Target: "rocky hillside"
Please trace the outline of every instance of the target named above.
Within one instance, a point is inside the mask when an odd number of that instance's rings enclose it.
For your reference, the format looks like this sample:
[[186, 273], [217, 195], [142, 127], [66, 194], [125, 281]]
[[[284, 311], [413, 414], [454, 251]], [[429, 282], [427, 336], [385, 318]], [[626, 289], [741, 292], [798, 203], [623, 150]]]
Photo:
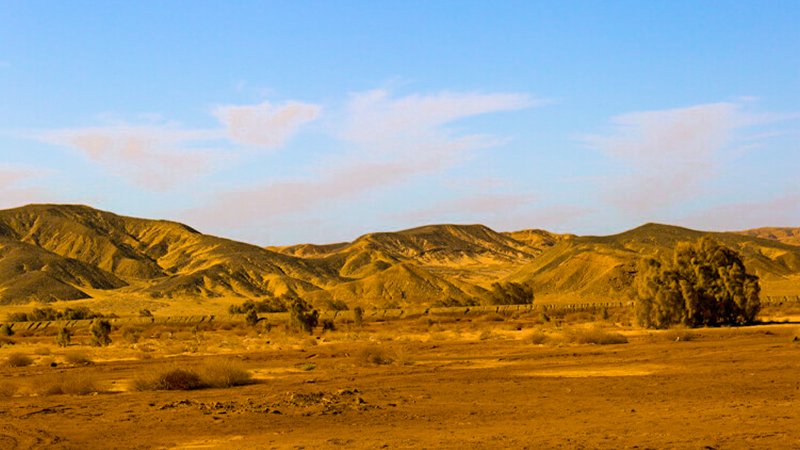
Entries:
[[265, 248], [203, 234], [188, 226], [174, 222], [133, 218], [76, 205], [32, 205], [0, 212], [0, 304], [72, 300], [121, 291], [177, 301], [220, 296], [250, 298], [278, 296], [290, 292], [322, 305], [333, 299], [366, 306], [464, 304], [483, 300], [493, 282], [510, 281], [532, 285], [538, 297], [558, 301], [618, 300], [632, 297], [631, 286], [640, 257], [669, 253], [677, 242], [697, 239], [707, 233], [743, 254], [748, 269], [762, 277], [766, 290], [774, 283], [800, 285], [800, 246], [793, 245], [796, 229], [762, 229], [736, 233], [708, 233], [665, 225], [649, 224], [617, 235], [596, 237], [556, 234], [536, 229], [499, 233], [482, 225], [433, 225], [396, 232], [370, 233], [350, 242], [325, 245], [308, 244]]

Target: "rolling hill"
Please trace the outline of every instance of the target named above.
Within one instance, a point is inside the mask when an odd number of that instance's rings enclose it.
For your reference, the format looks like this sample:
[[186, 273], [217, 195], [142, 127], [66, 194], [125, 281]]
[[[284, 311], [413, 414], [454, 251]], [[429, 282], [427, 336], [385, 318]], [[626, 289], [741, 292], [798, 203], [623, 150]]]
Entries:
[[764, 291], [800, 289], [800, 246], [794, 245], [798, 229], [766, 228], [734, 233], [709, 233], [667, 225], [649, 224], [612, 236], [578, 236], [533, 229], [500, 233], [482, 225], [432, 225], [394, 232], [369, 233], [350, 242], [322, 245], [307, 244], [266, 248], [207, 235], [181, 223], [126, 217], [80, 205], [33, 205], [0, 211], [0, 304], [75, 300], [121, 292], [177, 301], [219, 297], [258, 298], [293, 293], [322, 306], [332, 299], [365, 306], [464, 304], [482, 300], [493, 282], [510, 281], [532, 285], [540, 301], [605, 301], [630, 299], [638, 260], [645, 256], [666, 255], [679, 241], [693, 241], [706, 234], [741, 252], [749, 270], [761, 277]]

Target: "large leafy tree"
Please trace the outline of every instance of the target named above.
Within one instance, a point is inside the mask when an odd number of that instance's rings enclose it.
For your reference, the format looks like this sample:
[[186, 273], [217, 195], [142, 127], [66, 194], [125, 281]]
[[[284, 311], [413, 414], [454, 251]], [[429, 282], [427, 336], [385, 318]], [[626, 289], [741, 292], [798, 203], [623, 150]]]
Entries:
[[673, 325], [682, 324], [690, 327], [747, 324], [753, 322], [760, 308], [758, 276], [748, 274], [739, 254], [708, 237], [704, 237], [695, 243], [682, 242], [677, 245], [671, 260], [661, 261], [654, 259], [645, 260], [637, 278], [637, 319], [642, 326], [656, 328], [667, 328]]

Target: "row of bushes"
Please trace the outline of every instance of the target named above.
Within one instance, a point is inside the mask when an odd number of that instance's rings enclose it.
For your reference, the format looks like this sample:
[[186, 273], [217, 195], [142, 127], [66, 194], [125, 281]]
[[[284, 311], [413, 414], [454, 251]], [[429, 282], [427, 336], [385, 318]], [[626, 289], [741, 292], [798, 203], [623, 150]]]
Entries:
[[36, 308], [27, 313], [23, 312], [17, 312], [8, 314], [8, 322], [36, 322], [66, 320], [86, 320], [98, 318], [117, 318], [116, 314], [111, 314], [107, 315], [91, 310], [87, 307], [79, 306], [81, 307], [69, 308], [62, 310], [57, 310], [51, 307], [40, 308]]

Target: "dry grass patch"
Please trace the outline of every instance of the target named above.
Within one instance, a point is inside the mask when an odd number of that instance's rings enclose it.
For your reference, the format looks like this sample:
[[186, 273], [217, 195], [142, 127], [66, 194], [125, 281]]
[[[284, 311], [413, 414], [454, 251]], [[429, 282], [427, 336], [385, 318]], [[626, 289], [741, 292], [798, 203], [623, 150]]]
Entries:
[[391, 365], [395, 360], [389, 349], [375, 345], [371, 345], [362, 349], [358, 354], [358, 358], [361, 363], [365, 365]]
[[251, 373], [238, 363], [230, 360], [216, 360], [205, 363], [198, 370], [173, 367], [163, 367], [152, 375], [139, 377], [133, 380], [132, 389], [139, 391], [162, 390], [192, 390], [208, 388], [227, 388], [249, 384], [253, 382]]
[[202, 381], [206, 387], [217, 388], [226, 388], [244, 385], [252, 383], [252, 374], [247, 370], [238, 362], [231, 360], [216, 360], [205, 363], [200, 369], [200, 376]]
[[79, 350], [69, 352], [65, 353], [64, 358], [65, 362], [69, 364], [76, 365], [89, 365], [93, 362], [87, 353]]
[[8, 381], [2, 381], [0, 384], [0, 397], [11, 397], [15, 395], [19, 390], [19, 386], [15, 383]]
[[6, 366], [15, 368], [19, 367], [25, 367], [29, 366], [33, 364], [33, 359], [25, 354], [19, 353], [12, 353], [7, 357], [6, 362]]
[[581, 344], [610, 345], [627, 343], [628, 339], [624, 335], [617, 333], [604, 330], [598, 327], [593, 326], [588, 328], [578, 328], [566, 330], [563, 335], [566, 342], [570, 343]]
[[77, 371], [70, 370], [62, 372], [55, 373], [35, 378], [32, 382], [32, 391], [42, 396], [59, 395], [86, 395], [99, 392], [99, 390], [96, 379], [91, 375], [84, 371]]

